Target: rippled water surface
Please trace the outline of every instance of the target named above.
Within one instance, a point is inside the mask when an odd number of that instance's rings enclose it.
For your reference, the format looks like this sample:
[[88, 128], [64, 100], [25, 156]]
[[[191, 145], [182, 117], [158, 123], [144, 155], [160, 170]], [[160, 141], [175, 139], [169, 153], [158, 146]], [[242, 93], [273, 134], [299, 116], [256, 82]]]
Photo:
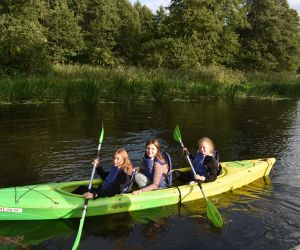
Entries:
[[[91, 170], [90, 161], [96, 156], [97, 144], [102, 122], [104, 122], [105, 134], [100, 156], [104, 165], [109, 167], [113, 152], [120, 147], [125, 147], [135, 165], [138, 165], [147, 139], [159, 138], [163, 148], [171, 154], [176, 169], [186, 164], [179, 148], [172, 138], [175, 125], [179, 124], [184, 143], [192, 151], [196, 150], [197, 139], [204, 136], [212, 137], [219, 151], [221, 161], [248, 159], [264, 157], [277, 157], [277, 162], [269, 178], [261, 179], [241, 188], [211, 198], [221, 213], [225, 223], [221, 231], [211, 227], [206, 217], [205, 203], [200, 200], [178, 206], [171, 206], [143, 211], [87, 218], [85, 222], [80, 249], [249, 249], [290, 249], [300, 244], [300, 102], [289, 100], [270, 101], [265, 100], [241, 99], [229, 102], [220, 100], [199, 102], [125, 103], [98, 104], [94, 106], [53, 104], [49, 105], [16, 105], [0, 106], [0, 188], [48, 182], [60, 182], [90, 178]], [[25, 222], [0, 222], [0, 249], [70, 249], [76, 236], [79, 220], [68, 220]]]

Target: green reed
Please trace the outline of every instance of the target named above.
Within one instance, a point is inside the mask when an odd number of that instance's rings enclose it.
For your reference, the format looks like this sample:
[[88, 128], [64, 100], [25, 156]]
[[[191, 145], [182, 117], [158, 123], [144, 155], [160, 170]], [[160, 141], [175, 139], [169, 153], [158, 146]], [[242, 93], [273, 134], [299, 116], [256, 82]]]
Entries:
[[294, 98], [300, 98], [300, 76], [295, 74], [287, 73], [246, 73], [238, 71], [234, 71], [221, 67], [204, 67], [196, 69], [181, 69], [177, 70], [134, 68], [135, 67], [121, 67], [113, 69], [107, 69], [85, 65], [54, 65], [53, 70], [49, 73], [44, 75], [5, 77], [0, 79], [0, 102], [9, 103], [32, 102], [64, 102], [69, 103], [73, 102], [94, 103], [104, 101], [131, 101], [154, 100], [198, 100], [204, 97], [212, 97], [233, 98], [243, 96], [266, 97], [279, 98], [283, 97]]

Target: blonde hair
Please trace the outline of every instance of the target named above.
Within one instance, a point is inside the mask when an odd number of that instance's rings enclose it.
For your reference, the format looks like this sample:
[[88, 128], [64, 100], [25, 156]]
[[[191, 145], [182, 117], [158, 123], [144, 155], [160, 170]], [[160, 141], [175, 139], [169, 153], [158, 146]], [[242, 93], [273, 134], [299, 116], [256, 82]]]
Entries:
[[211, 148], [211, 149], [210, 153], [214, 153], [215, 149], [213, 141], [209, 138], [208, 137], [204, 137], [198, 140], [198, 146], [199, 148], [201, 144], [202, 145], [203, 142], [206, 142]]
[[115, 157], [116, 154], [120, 154], [124, 161], [122, 165], [121, 166], [121, 167], [124, 171], [126, 173], [129, 175], [131, 175], [133, 170], [133, 166], [130, 160], [127, 152], [124, 148], [119, 148], [121, 149], [116, 150], [114, 154]]

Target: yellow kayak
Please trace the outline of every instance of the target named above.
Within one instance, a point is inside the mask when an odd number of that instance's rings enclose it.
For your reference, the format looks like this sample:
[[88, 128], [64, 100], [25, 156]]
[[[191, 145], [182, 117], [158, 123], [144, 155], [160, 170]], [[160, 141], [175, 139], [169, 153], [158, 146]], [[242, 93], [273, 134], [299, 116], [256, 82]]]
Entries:
[[[84, 200], [81, 196], [69, 193], [80, 185], [88, 185], [89, 180], [85, 181], [77, 181], [62, 183], [52, 183], [0, 189], [0, 220], [37, 220], [81, 217]], [[134, 211], [169, 205], [191, 201], [204, 198], [197, 183], [193, 183], [186, 185], [181, 185], [175, 182], [172, 188], [160, 189], [135, 195], [130, 193], [117, 195], [110, 197], [101, 198], [94, 200], [90, 200], [86, 216], [91, 216], [112, 214], [130, 211]], [[206, 196], [211, 196], [216, 195], [241, 187], [250, 183], [269, 174], [275, 162], [275, 158], [266, 158], [262, 159], [222, 162], [222, 172], [214, 182], [201, 184]], [[95, 180], [93, 185], [99, 185], [102, 180]], [[180, 171], [190, 171], [190, 168], [184, 168]]]

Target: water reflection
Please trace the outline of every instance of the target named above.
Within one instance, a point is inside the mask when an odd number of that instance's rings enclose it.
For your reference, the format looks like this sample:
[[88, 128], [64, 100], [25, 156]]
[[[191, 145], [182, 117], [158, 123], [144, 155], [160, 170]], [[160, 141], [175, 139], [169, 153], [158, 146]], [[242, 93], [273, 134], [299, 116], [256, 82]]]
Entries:
[[[233, 160], [273, 156], [278, 156], [285, 151], [293, 132], [292, 125], [297, 114], [294, 102], [283, 101], [273, 102], [266, 100], [258, 101], [246, 99], [232, 103], [227, 103], [223, 101], [217, 101], [203, 104], [199, 103], [142, 103], [100, 104], [96, 106], [68, 105], [42, 105], [4, 106], [0, 107], [1, 120], [0, 125], [0, 169], [3, 174], [0, 178], [0, 186], [11, 186], [42, 182], [71, 180], [89, 178], [90, 159], [95, 156], [98, 136], [102, 121], [105, 125], [105, 137], [101, 153], [102, 162], [109, 165], [112, 152], [123, 145], [129, 152], [134, 163], [138, 164], [143, 151], [145, 141], [152, 137], [160, 139], [163, 148], [173, 156], [175, 167], [181, 166], [185, 163], [179, 147], [172, 139], [172, 133], [176, 124], [180, 125], [184, 141], [191, 151], [196, 150], [197, 139], [205, 135], [212, 138], [221, 153], [221, 160]], [[14, 175], [20, 171], [23, 175]]]
[[[173, 206], [162, 209], [87, 219], [85, 226], [82, 249], [92, 249], [96, 245], [108, 248], [121, 248], [168, 249], [181, 248], [198, 249], [202, 248], [231, 249], [289, 249], [299, 244], [300, 232], [300, 185], [300, 153], [300, 102], [288, 100], [273, 101], [269, 100], [239, 99], [232, 102], [213, 100], [209, 102], [123, 103], [100, 104], [91, 106], [79, 105], [18, 105], [0, 106], [0, 187], [15, 186], [57, 181], [58, 182], [79, 179], [86, 179], [90, 177], [91, 165], [90, 160], [95, 157], [98, 137], [102, 121], [105, 126], [105, 136], [100, 156], [104, 165], [110, 166], [112, 152], [122, 146], [126, 147], [135, 165], [139, 165], [146, 140], [153, 137], [160, 139], [163, 148], [171, 154], [175, 169], [186, 164], [179, 146], [171, 139], [175, 125], [179, 124], [185, 144], [193, 152], [196, 148], [197, 139], [206, 135], [213, 139], [220, 153], [221, 161], [256, 158], [272, 156], [278, 158], [271, 181], [260, 180], [238, 190], [213, 197], [213, 201], [220, 211], [225, 222], [225, 227], [220, 231], [215, 231], [206, 219], [205, 203], [198, 201], [186, 204], [180, 208]], [[0, 225], [0, 233], [3, 228], [18, 228], [21, 232], [12, 231], [7, 237], [24, 236], [26, 238], [14, 238], [19, 244], [40, 249], [68, 249], [72, 244], [78, 228], [78, 220], [72, 220], [62, 232], [54, 225], [48, 226], [59, 234], [42, 229], [33, 231], [32, 236], [26, 236], [25, 231], [36, 226], [21, 222], [11, 226]], [[34, 237], [42, 242], [29, 241]], [[70, 232], [70, 236], [63, 233]]]
[[57, 250], [64, 246], [64, 242], [70, 237], [70, 235], [74, 232], [68, 221], [64, 220], [57, 220], [49, 221], [20, 221], [0, 222], [0, 249], [32, 249], [32, 247], [40, 245], [50, 240], [52, 241], [52, 247], [56, 241]]

